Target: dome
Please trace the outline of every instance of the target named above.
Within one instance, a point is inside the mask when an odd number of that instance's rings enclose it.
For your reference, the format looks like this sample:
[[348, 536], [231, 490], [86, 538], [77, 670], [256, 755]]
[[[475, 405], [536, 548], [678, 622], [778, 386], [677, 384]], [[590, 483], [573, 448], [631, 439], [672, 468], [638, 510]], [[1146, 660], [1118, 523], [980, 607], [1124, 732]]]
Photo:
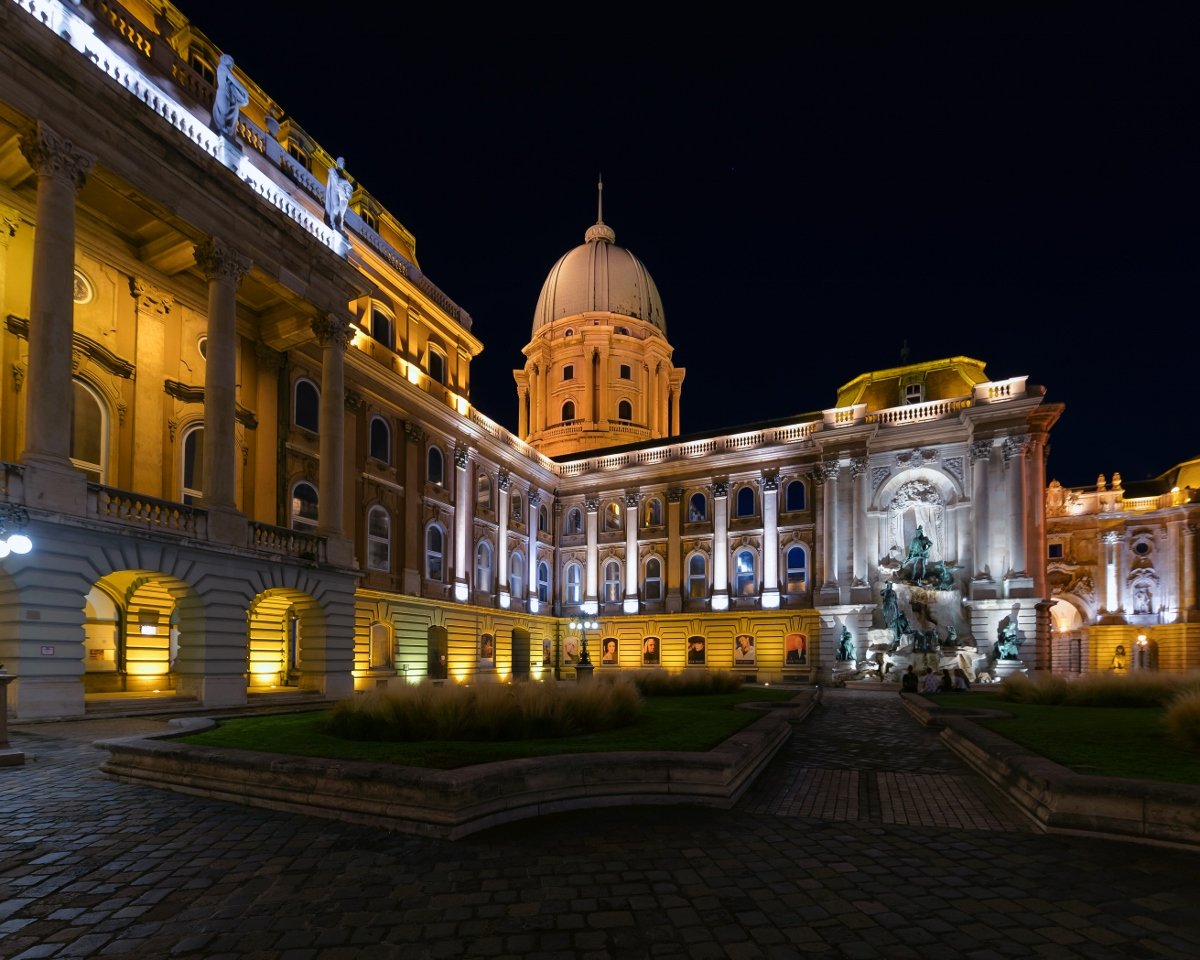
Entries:
[[659, 293], [647, 269], [631, 252], [616, 245], [614, 232], [601, 218], [586, 231], [584, 244], [565, 253], [551, 269], [538, 298], [532, 328], [533, 335], [543, 326], [565, 317], [592, 311], [611, 312], [649, 323], [666, 336], [664, 312]]

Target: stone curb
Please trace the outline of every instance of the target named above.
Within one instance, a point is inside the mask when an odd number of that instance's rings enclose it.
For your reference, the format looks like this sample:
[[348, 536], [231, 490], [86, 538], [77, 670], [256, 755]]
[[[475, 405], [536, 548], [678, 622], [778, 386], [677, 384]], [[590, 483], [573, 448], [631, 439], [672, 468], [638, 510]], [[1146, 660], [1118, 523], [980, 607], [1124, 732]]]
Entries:
[[1098, 834], [1200, 848], [1200, 786], [1133, 779], [1080, 774], [1030, 751], [972, 721], [981, 717], [997, 715], [995, 710], [974, 709], [962, 704], [955, 708], [942, 707], [918, 694], [901, 694], [906, 709], [925, 725], [942, 728], [940, 738], [959, 757], [1017, 804], [1036, 823], [1049, 832]]
[[444, 770], [287, 756], [180, 744], [169, 739], [198, 728], [196, 719], [185, 723], [188, 729], [152, 736], [98, 741], [95, 745], [110, 752], [100, 771], [112, 779], [276, 810], [312, 815], [427, 836], [456, 839], [499, 824], [569, 810], [636, 804], [697, 804], [727, 809], [733, 806], [791, 736], [793, 723], [801, 722], [819, 701], [819, 690], [805, 691], [787, 704], [763, 710], [764, 715], [708, 753], [632, 752], [565, 755], [501, 762]]

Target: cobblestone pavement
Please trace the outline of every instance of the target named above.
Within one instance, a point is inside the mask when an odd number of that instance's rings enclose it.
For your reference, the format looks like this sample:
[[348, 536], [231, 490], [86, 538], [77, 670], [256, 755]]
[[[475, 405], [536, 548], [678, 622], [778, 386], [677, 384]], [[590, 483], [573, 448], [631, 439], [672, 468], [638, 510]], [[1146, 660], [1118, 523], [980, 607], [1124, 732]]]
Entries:
[[96, 773], [103, 756], [89, 740], [162, 726], [146, 720], [17, 726], [9, 739], [29, 756], [25, 767], [0, 768], [0, 958], [52, 957], [203, 958], [207, 960], [337, 960], [351, 958], [778, 958], [818, 955], [853, 958], [1193, 958], [1200, 955], [1200, 853], [1103, 839], [1034, 833], [903, 710], [895, 693], [831, 690], [749, 795], [730, 812], [687, 807], [612, 808], [519, 822], [455, 842], [423, 839], [113, 783]]

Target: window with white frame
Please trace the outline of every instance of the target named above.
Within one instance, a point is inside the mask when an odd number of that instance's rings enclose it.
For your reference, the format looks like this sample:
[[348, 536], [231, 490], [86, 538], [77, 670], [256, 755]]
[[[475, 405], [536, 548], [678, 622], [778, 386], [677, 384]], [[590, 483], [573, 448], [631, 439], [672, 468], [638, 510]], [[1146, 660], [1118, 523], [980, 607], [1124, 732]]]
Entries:
[[191, 505], [202, 499], [204, 429], [202, 423], [185, 429], [183, 436], [182, 449], [181, 493], [183, 503]]
[[735, 595], [741, 597], [753, 596], [757, 592], [756, 559], [754, 552], [750, 550], [741, 550], [736, 553], [734, 560], [734, 568], [735, 572], [734, 583]]
[[315, 531], [318, 523], [318, 494], [316, 489], [312, 484], [305, 481], [300, 481], [295, 484], [292, 491], [291, 504], [291, 527], [296, 530]]
[[538, 600], [542, 603], [549, 603], [550, 599], [550, 571], [549, 564], [545, 561], [540, 561], [537, 566], [537, 592]]
[[96, 483], [106, 483], [108, 450], [108, 411], [98, 392], [80, 379], [72, 379], [71, 437], [70, 456], [73, 465], [87, 475], [89, 480]]
[[440, 486], [444, 484], [445, 475], [444, 462], [444, 456], [440, 448], [433, 446], [429, 448], [427, 458], [427, 482]]
[[644, 598], [648, 601], [659, 601], [662, 596], [662, 570], [661, 561], [658, 557], [652, 556], [646, 560], [644, 582]]
[[445, 533], [438, 524], [432, 524], [427, 528], [426, 537], [426, 554], [425, 575], [430, 581], [444, 582], [444, 561]]
[[909, 383], [904, 386], [904, 404], [918, 404], [923, 402], [923, 383]]
[[301, 378], [296, 381], [294, 389], [294, 422], [295, 426], [315, 433], [319, 432], [319, 420], [320, 398], [319, 392], [316, 386], [311, 380]]
[[512, 597], [519, 599], [524, 598], [524, 560], [521, 551], [515, 551], [510, 555], [509, 568], [509, 589]]
[[381, 571], [390, 571], [391, 547], [391, 531], [390, 516], [384, 507], [376, 505], [369, 510], [367, 518], [367, 564], [369, 569]]
[[437, 348], [431, 345], [428, 348], [427, 372], [431, 379], [438, 383], [446, 384], [446, 356]]
[[785, 557], [785, 576], [787, 593], [799, 593], [805, 591], [807, 578], [806, 569], [806, 552], [802, 546], [794, 545], [788, 548]]
[[603, 595], [605, 603], [616, 603], [621, 601], [622, 597], [621, 572], [621, 563], [616, 560], [610, 560], [604, 564]]
[[386, 420], [380, 416], [375, 416], [371, 418], [369, 442], [371, 458], [382, 463], [390, 464], [391, 458], [391, 430]]
[[475, 563], [475, 589], [484, 592], [490, 592], [492, 579], [492, 565], [493, 553], [491, 545], [488, 541], [480, 541], [476, 548]]
[[707, 558], [702, 554], [696, 553], [689, 558], [687, 567], [688, 585], [688, 596], [693, 599], [701, 599], [707, 597], [708, 591]]
[[752, 517], [755, 513], [755, 496], [753, 488], [749, 486], [742, 486], [737, 492], [735, 502], [736, 517]]
[[702, 493], [696, 492], [689, 498], [688, 515], [688, 522], [694, 522], [703, 521], [707, 519], [707, 497]]
[[582, 568], [579, 563], [571, 562], [564, 569], [563, 593], [565, 603], [572, 604], [578, 604], [582, 602]]
[[804, 482], [800, 480], [792, 480], [786, 485], [785, 492], [785, 511], [789, 512], [796, 511], [803, 511], [806, 507], [806, 490]]

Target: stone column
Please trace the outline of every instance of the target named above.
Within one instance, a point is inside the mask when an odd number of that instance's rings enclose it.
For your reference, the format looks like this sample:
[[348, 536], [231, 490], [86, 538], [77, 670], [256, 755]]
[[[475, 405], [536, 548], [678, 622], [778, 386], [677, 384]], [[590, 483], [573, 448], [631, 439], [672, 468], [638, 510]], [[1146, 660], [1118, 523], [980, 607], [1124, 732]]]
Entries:
[[[510, 474], [506, 469], [500, 467], [497, 478], [497, 515], [498, 523], [497, 552], [499, 604], [502, 609], [510, 608], [512, 599], [509, 586], [509, 565], [507, 545], [509, 504]], [[519, 608], [523, 598], [519, 596], [515, 598]]]
[[625, 494], [626, 561], [625, 584], [623, 603], [623, 612], [629, 614], [638, 613], [638, 551], [637, 544], [638, 508], [641, 497], [639, 493], [631, 492]]
[[760, 481], [762, 493], [763, 540], [763, 589], [761, 603], [764, 608], [778, 607], [780, 602], [778, 507], [778, 479], [775, 473], [763, 475]]
[[664, 364], [661, 360], [657, 366], [656, 375], [655, 419], [658, 425], [658, 435], [663, 438], [670, 436], [670, 424], [668, 418], [668, 379]]
[[1028, 532], [1026, 528], [1027, 519], [1026, 486], [1026, 459], [1028, 452], [1028, 436], [1006, 438], [1002, 448], [1007, 473], [1009, 496], [1009, 561], [1005, 576], [1025, 577], [1027, 569], [1027, 553]]
[[666, 612], [671, 613], [681, 612], [685, 586], [681, 572], [682, 561], [681, 550], [681, 505], [683, 490], [677, 487], [667, 489], [667, 533], [668, 537], [667, 554]]
[[[470, 587], [467, 574], [472, 557], [471, 545], [472, 515], [471, 491], [468, 475], [470, 456], [469, 448], [462, 444], [455, 446], [454, 459], [456, 471], [455, 498], [455, 530], [454, 545], [455, 566], [454, 599], [460, 602], [466, 602], [470, 597]], [[536, 516], [531, 509], [529, 520], [532, 530]]]
[[345, 352], [352, 335], [349, 319], [331, 313], [313, 321], [312, 329], [322, 350], [322, 385], [320, 401], [318, 533], [326, 537], [329, 562], [348, 565], [353, 563], [353, 550], [335, 541], [345, 541], [344, 528], [345, 497], [344, 492], [345, 417], [346, 396], [344, 370]]
[[585, 344], [581, 374], [583, 378], [583, 395], [580, 399], [577, 415], [583, 420], [585, 427], [590, 427], [596, 419], [595, 400], [595, 373], [594, 348]]
[[1183, 551], [1181, 567], [1182, 586], [1181, 595], [1182, 604], [1179, 619], [1190, 622], [1196, 620], [1196, 537], [1199, 527], [1193, 523], [1186, 523], [1183, 528]]
[[421, 576], [423, 568], [423, 531], [421, 526], [422, 482], [422, 473], [424, 465], [424, 432], [414, 421], [407, 421], [405, 425], [404, 470], [404, 535], [403, 592], [408, 595], [419, 596], [421, 591]]
[[973, 511], [972, 545], [973, 549], [971, 579], [982, 583], [985, 576], [990, 580], [992, 576], [990, 554], [991, 539], [989, 535], [989, 467], [993, 445], [991, 438], [972, 440], [970, 451]]
[[823, 583], [820, 589], [822, 604], [840, 603], [840, 589], [838, 581], [838, 544], [839, 532], [837, 518], [837, 479], [840, 469], [838, 460], [822, 460], [813, 478], [822, 491], [823, 548], [822, 553], [823, 573]]
[[729, 609], [728, 540], [728, 483], [724, 481], [716, 481], [710, 487], [713, 500], [713, 580], [711, 609], [716, 611]]
[[525, 518], [527, 534], [527, 555], [530, 572], [527, 589], [529, 601], [528, 608], [531, 613], [539, 612], [540, 602], [537, 591], [538, 540], [537, 535], [537, 515], [540, 502], [540, 494], [536, 489], [531, 487], [527, 495], [528, 512]]
[[598, 382], [596, 420], [608, 427], [608, 422], [615, 417], [615, 411], [612, 407], [610, 394], [611, 390], [610, 361], [610, 341], [606, 341], [598, 351]]
[[548, 404], [549, 400], [549, 391], [548, 387], [549, 373], [548, 364], [542, 362], [536, 367], [537, 379], [537, 405], [538, 413], [536, 419], [538, 429], [544, 431], [547, 427], [549, 420]]
[[[27, 396], [25, 419], [25, 447], [20, 460], [33, 469], [25, 472], [26, 501], [42, 506], [76, 514], [82, 513], [87, 481], [70, 465], [70, 431], [64, 428], [64, 416], [68, 416], [73, 402], [72, 374], [76, 197], [94, 163], [94, 158], [40, 122], [21, 136], [18, 146], [37, 175], [37, 198], [30, 297]], [[39, 469], [47, 474], [44, 478], [38, 476]]]
[[1104, 581], [1101, 610], [1110, 614], [1118, 613], [1121, 607], [1118, 580], [1118, 567], [1119, 535], [1114, 532], [1103, 532], [1101, 536], [1101, 553], [1104, 565]]
[[675, 385], [671, 387], [669, 395], [670, 401], [668, 406], [670, 418], [669, 436], [678, 436], [680, 433], [680, 401], [681, 389], [679, 385]]
[[851, 587], [862, 587], [868, 584], [867, 538], [866, 527], [867, 492], [868, 458], [864, 456], [853, 458], [850, 463], [853, 504], [850, 551]]
[[529, 427], [528, 404], [529, 390], [527, 386], [523, 386], [518, 389], [518, 400], [519, 406], [518, 419], [518, 436], [522, 439], [527, 439], [529, 434]]
[[585, 499], [586, 523], [586, 565], [584, 591], [584, 611], [592, 615], [598, 612], [598, 520], [599, 498], [593, 495]]
[[[156, 497], [164, 497], [164, 484], [171, 475], [171, 471], [164, 471], [163, 454], [164, 391], [161, 377], [150, 376], [148, 372], [161, 370], [166, 351], [166, 321], [173, 307], [173, 299], [147, 280], [135, 277], [130, 279], [130, 291], [136, 305], [136, 331], [135, 364], [139, 374], [134, 383], [134, 488]], [[165, 496], [171, 497], [171, 491], [168, 486]]]
[[203, 503], [209, 514], [209, 534], [211, 538], [232, 543], [243, 542], [246, 537], [244, 519], [237, 512], [235, 485], [237, 456], [235, 430], [237, 377], [236, 290], [252, 263], [218, 238], [211, 238], [195, 246], [196, 261], [208, 283], [208, 315], [205, 378], [205, 412], [203, 482]]

